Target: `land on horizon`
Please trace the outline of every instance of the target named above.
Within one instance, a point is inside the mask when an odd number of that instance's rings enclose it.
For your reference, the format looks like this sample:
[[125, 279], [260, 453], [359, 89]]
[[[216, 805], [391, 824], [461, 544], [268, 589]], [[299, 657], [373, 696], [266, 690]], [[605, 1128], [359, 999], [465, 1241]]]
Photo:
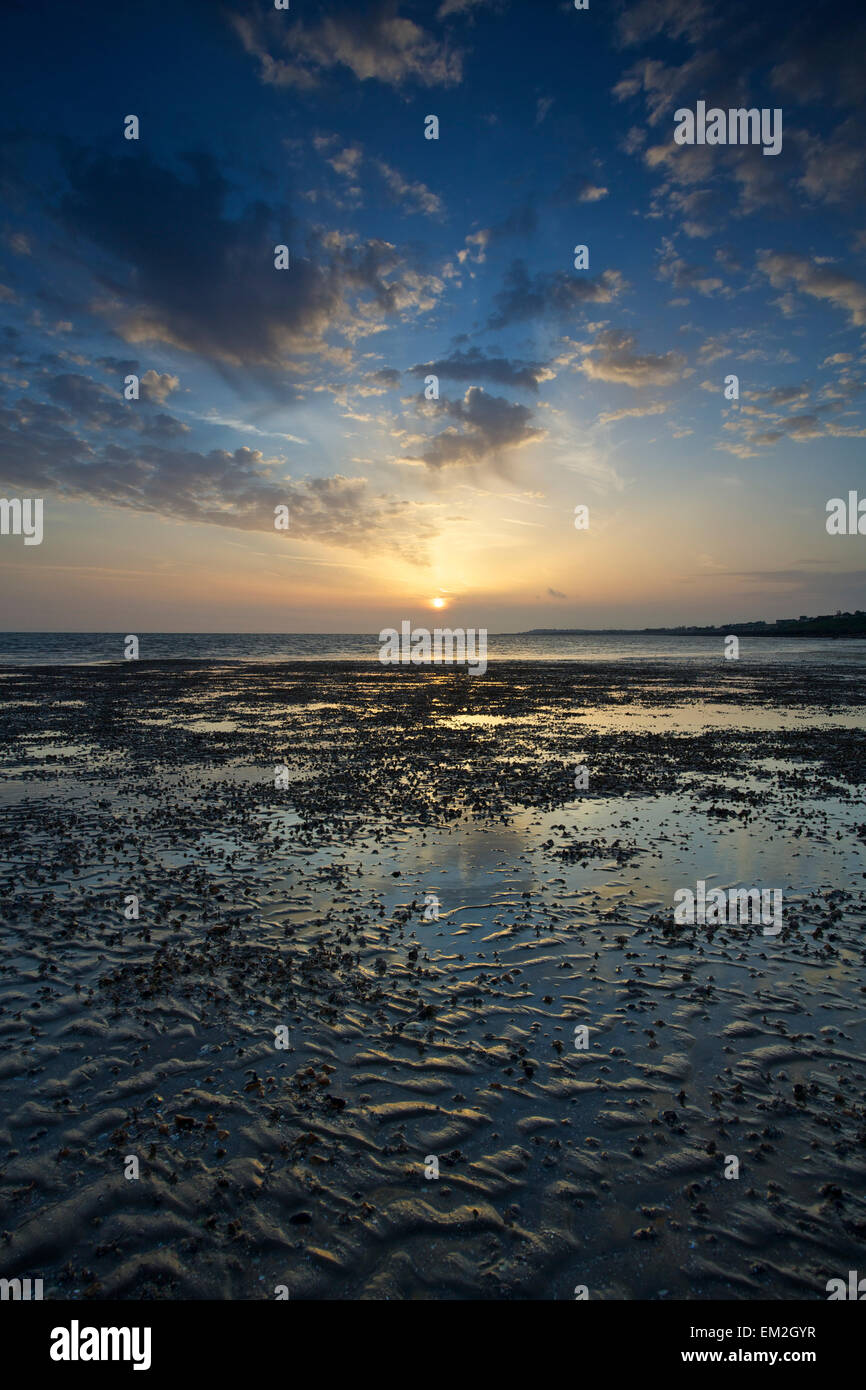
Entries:
[[725, 635], [811, 636], [822, 635], [841, 637], [853, 637], [866, 636], [866, 611], [859, 611], [812, 617], [802, 616], [796, 619], [778, 619], [773, 622], [760, 621], [738, 622], [722, 625], [659, 627], [607, 629], [549, 628], [532, 629], [518, 635], [527, 636], [642, 635], [667, 635], [686, 636]]

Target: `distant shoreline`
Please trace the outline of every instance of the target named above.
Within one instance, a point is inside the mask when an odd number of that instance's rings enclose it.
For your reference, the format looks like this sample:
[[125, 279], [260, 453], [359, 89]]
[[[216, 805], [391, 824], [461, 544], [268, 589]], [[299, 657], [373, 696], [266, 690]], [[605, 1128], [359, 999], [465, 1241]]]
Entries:
[[838, 632], [817, 629], [797, 630], [753, 629], [745, 625], [734, 624], [723, 628], [666, 629], [536, 629], [513, 633], [490, 634], [490, 636], [543, 637], [599, 637], [603, 636], [672, 637], [698, 637], [736, 635], [763, 637], [775, 639], [780, 637], [801, 638], [821, 636], [842, 639], [866, 639], [866, 629]]
[[805, 617], [768, 623], [763, 621], [733, 623], [726, 626], [686, 626], [634, 629], [573, 629], [551, 628], [533, 629], [513, 635], [526, 637], [541, 636], [632, 636], [649, 637], [656, 636], [671, 637], [708, 636], [723, 637], [729, 635], [779, 637], [813, 637], [817, 636], [857, 638], [866, 637], [866, 612], [859, 610], [853, 613], [848, 612], [811, 618]]

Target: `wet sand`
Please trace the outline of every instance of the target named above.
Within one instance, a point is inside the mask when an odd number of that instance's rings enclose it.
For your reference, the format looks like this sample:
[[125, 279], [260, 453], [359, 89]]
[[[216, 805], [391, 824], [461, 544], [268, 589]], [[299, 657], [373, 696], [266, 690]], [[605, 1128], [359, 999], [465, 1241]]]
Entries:
[[[602, 1299], [824, 1299], [827, 1279], [866, 1269], [866, 1192], [864, 671], [749, 664], [494, 663], [483, 678], [357, 663], [229, 664], [170, 662], [12, 670], [2, 673], [3, 843], [0, 865], [0, 1276], [43, 1277], [46, 1298], [273, 1298], [279, 1285], [293, 1298], [571, 1299], [578, 1284]], [[754, 926], [676, 926], [672, 894], [696, 883], [782, 888], [786, 923], [774, 938]], [[140, 897], [139, 920], [124, 918], [126, 896]], [[740, 1179], [724, 1178], [726, 1156], [740, 1158]], [[589, 1048], [575, 1050], [576, 1026], [589, 1027]], [[574, 788], [577, 764], [590, 770], [587, 790]], [[126, 1179], [127, 1155], [139, 1158], [140, 1178]], [[288, 1028], [289, 1050], [275, 1047], [276, 1028]]]

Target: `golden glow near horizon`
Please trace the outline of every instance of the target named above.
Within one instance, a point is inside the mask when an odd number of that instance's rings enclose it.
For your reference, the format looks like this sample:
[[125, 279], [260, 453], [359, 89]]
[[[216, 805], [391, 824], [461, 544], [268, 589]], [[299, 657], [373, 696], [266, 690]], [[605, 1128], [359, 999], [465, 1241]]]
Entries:
[[[735, 487], [720, 491], [717, 483], [695, 481], [691, 498], [682, 498], [678, 515], [690, 538], [671, 548], [658, 545], [670, 522], [665, 498], [636, 478], [627, 495], [594, 491], [582, 480], [580, 495], [589, 497], [591, 527], [582, 533], [572, 527], [575, 484], [558, 481], [517, 511], [498, 494], [462, 496], [463, 515], [443, 517], [440, 539], [407, 553], [341, 546], [287, 532], [267, 535], [208, 524], [180, 525], [154, 515], [91, 506], [79, 501], [54, 502], [51, 514], [62, 524], [46, 538], [38, 571], [29, 551], [3, 552], [0, 603], [8, 627], [80, 630], [83, 613], [94, 615], [97, 629], [208, 631], [378, 631], [424, 611], [464, 625], [511, 632], [536, 627], [648, 626], [719, 618], [720, 592], [739, 614], [752, 617], [761, 603], [773, 618], [801, 597], [797, 573], [789, 573], [791, 534], [767, 534], [759, 507], [736, 521]], [[799, 546], [809, 547], [812, 519], [804, 509], [791, 524]], [[731, 540], [723, 545], [702, 531], [702, 511]], [[749, 546], [774, 580], [772, 585], [747, 565]]]

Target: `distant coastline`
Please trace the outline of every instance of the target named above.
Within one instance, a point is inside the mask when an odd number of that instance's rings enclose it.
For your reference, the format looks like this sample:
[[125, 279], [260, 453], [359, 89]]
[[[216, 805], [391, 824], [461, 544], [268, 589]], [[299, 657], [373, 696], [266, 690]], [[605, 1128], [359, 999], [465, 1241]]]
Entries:
[[763, 621], [732, 623], [727, 625], [687, 626], [629, 629], [536, 628], [515, 635], [524, 636], [706, 636], [742, 635], [789, 636], [866, 637], [866, 612], [859, 610], [852, 613], [848, 612], [814, 617], [800, 617], [796, 619], [780, 619], [770, 623]]

